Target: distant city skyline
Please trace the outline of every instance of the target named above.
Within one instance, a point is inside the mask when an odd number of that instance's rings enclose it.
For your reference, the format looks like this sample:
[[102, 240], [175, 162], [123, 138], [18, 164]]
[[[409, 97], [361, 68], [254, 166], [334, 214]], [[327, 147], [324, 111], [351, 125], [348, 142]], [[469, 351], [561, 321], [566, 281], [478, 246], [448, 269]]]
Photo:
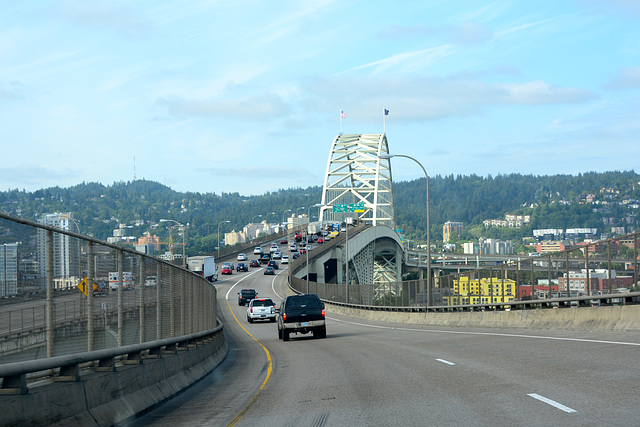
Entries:
[[[0, 136], [3, 160], [0, 164], [1, 190], [67, 187], [86, 182], [112, 183], [131, 180], [135, 177], [159, 182], [178, 191], [255, 194], [284, 189], [322, 185], [331, 143], [338, 134], [387, 133], [390, 153], [411, 155], [420, 161], [431, 175], [486, 175], [515, 173], [545, 175], [637, 170], [640, 148], [640, 3], [622, 0], [407, 2], [359, 1], [278, 2], [70, 1], [49, 3], [2, 1], [0, 36]], [[394, 181], [416, 180], [424, 175], [416, 164], [394, 157], [392, 167]]]

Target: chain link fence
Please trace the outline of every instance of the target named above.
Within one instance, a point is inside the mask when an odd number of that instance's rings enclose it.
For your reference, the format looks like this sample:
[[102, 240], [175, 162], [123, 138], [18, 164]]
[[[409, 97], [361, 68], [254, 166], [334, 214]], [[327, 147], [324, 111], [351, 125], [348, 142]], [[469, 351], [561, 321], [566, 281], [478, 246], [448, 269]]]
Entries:
[[[317, 293], [324, 301], [383, 309], [443, 311], [552, 307], [568, 307], [612, 305], [638, 302], [640, 295], [640, 285], [638, 278], [640, 232], [585, 244], [562, 251], [534, 256], [514, 257], [515, 261], [479, 267], [467, 264], [439, 265], [449, 261], [432, 260], [431, 269], [434, 274], [431, 289], [428, 289], [426, 276], [420, 279], [397, 282], [382, 282], [372, 284], [352, 283], [347, 286], [343, 283], [319, 283], [290, 275], [291, 288], [302, 293]], [[424, 253], [415, 268], [426, 273], [426, 257]], [[294, 270], [304, 269], [306, 261], [303, 257], [291, 266]], [[443, 274], [445, 267], [459, 270], [452, 274]]]
[[143, 254], [129, 248], [108, 243], [55, 226], [0, 213], [0, 235], [5, 243], [0, 244], [0, 342], [0, 363], [15, 362], [103, 349], [187, 335], [216, 328], [217, 323], [215, 287], [200, 276], [154, 257]]

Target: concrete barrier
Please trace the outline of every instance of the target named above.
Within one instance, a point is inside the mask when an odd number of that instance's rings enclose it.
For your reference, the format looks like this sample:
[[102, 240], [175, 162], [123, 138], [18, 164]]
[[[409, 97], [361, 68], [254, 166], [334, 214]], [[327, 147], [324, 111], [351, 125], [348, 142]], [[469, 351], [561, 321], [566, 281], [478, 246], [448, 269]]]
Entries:
[[30, 385], [28, 394], [0, 396], [0, 406], [2, 410], [0, 422], [3, 426], [32, 426], [53, 425], [76, 426], [109, 426], [124, 422], [160, 405], [181, 391], [189, 387], [209, 373], [225, 358], [228, 352], [228, 345], [221, 330], [216, 338], [192, 348], [157, 358], [143, 358], [139, 364], [118, 366], [109, 372], [83, 371], [78, 381], [51, 382], [47, 380], [39, 384]]
[[428, 313], [414, 313], [370, 310], [358, 309], [326, 303], [327, 313], [343, 314], [349, 316], [374, 321], [442, 326], [490, 328], [516, 328], [591, 331], [640, 331], [640, 305], [548, 309], [499, 311]]

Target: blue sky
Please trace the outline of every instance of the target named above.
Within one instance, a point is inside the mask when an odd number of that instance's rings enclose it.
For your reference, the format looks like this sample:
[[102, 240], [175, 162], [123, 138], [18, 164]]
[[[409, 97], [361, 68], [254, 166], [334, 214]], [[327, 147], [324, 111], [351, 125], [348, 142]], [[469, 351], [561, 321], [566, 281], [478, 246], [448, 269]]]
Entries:
[[[21, 2], [1, 0], [0, 25], [0, 188], [33, 190], [54, 186], [68, 187], [85, 181], [107, 183], [132, 180], [135, 167], [137, 177], [157, 181], [180, 191], [256, 194], [290, 188], [322, 185], [331, 143], [340, 130], [339, 109], [346, 111], [342, 133], [382, 133], [382, 110], [387, 107], [386, 131], [391, 152], [416, 157], [431, 175], [576, 174], [585, 171], [640, 170], [640, 2], [633, 0], [497, 1], [196, 1], [85, 1]], [[394, 180], [422, 178], [422, 170], [408, 159], [392, 160]]]

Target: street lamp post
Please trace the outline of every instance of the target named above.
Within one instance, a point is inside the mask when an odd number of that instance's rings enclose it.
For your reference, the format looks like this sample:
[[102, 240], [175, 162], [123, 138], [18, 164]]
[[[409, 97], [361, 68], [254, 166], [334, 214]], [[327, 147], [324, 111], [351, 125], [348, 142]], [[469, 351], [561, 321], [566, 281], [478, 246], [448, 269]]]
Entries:
[[283, 227], [286, 231], [286, 227], [284, 226], [285, 222], [284, 220], [284, 216], [286, 212], [290, 212], [293, 210], [289, 209], [286, 209], [288, 210], [284, 210], [282, 216], [282, 221]]
[[271, 234], [270, 231], [271, 230], [269, 226], [268, 220], [268, 216], [272, 214], [275, 215], [277, 214], [274, 212], [269, 212], [271, 213], [267, 213], [265, 216], [266, 225], [269, 230], [268, 233]]
[[218, 242], [217, 243], [218, 251], [217, 256], [219, 261], [220, 255], [220, 225], [223, 223], [230, 223], [229, 219], [224, 221], [220, 222], [218, 225], [218, 229], [217, 238]]
[[183, 268], [186, 268], [186, 262], [185, 241], [185, 237], [186, 231], [185, 226], [177, 221], [169, 219], [160, 219], [160, 222], [172, 222], [176, 223], [180, 228], [181, 226], [183, 240], [182, 245], [182, 253], [183, 251], [182, 258], [182, 264]]
[[304, 206], [302, 207], [297, 208], [296, 213], [296, 214], [298, 221], [297, 220], [298, 224], [299, 225], [301, 224], [299, 211], [302, 209], [306, 208]]
[[431, 255], [430, 232], [431, 234], [430, 225], [430, 209], [429, 186], [429, 177], [423, 165], [417, 160], [411, 156], [398, 154], [381, 154], [377, 157], [381, 159], [390, 159], [393, 157], [403, 157], [411, 159], [421, 167], [426, 177], [426, 202], [427, 224], [427, 275], [428, 273], [427, 282], [427, 302], [426, 306], [428, 307], [431, 302]]
[[[309, 261], [309, 242], [308, 235], [309, 237], [308, 226], [305, 234], [306, 238], [306, 268], [307, 272], [306, 277], [306, 292], [308, 295], [309, 291], [309, 276], [310, 272]], [[308, 218], [310, 218], [310, 209], [313, 207], [322, 207], [325, 205], [321, 204], [316, 204], [308, 207]]]
[[[259, 214], [257, 215], [255, 215], [253, 216], [250, 224], [254, 224], [254, 222], [255, 218], [260, 217], [260, 218], [264, 215]], [[257, 234], [256, 232], [256, 236], [257, 238]]]

